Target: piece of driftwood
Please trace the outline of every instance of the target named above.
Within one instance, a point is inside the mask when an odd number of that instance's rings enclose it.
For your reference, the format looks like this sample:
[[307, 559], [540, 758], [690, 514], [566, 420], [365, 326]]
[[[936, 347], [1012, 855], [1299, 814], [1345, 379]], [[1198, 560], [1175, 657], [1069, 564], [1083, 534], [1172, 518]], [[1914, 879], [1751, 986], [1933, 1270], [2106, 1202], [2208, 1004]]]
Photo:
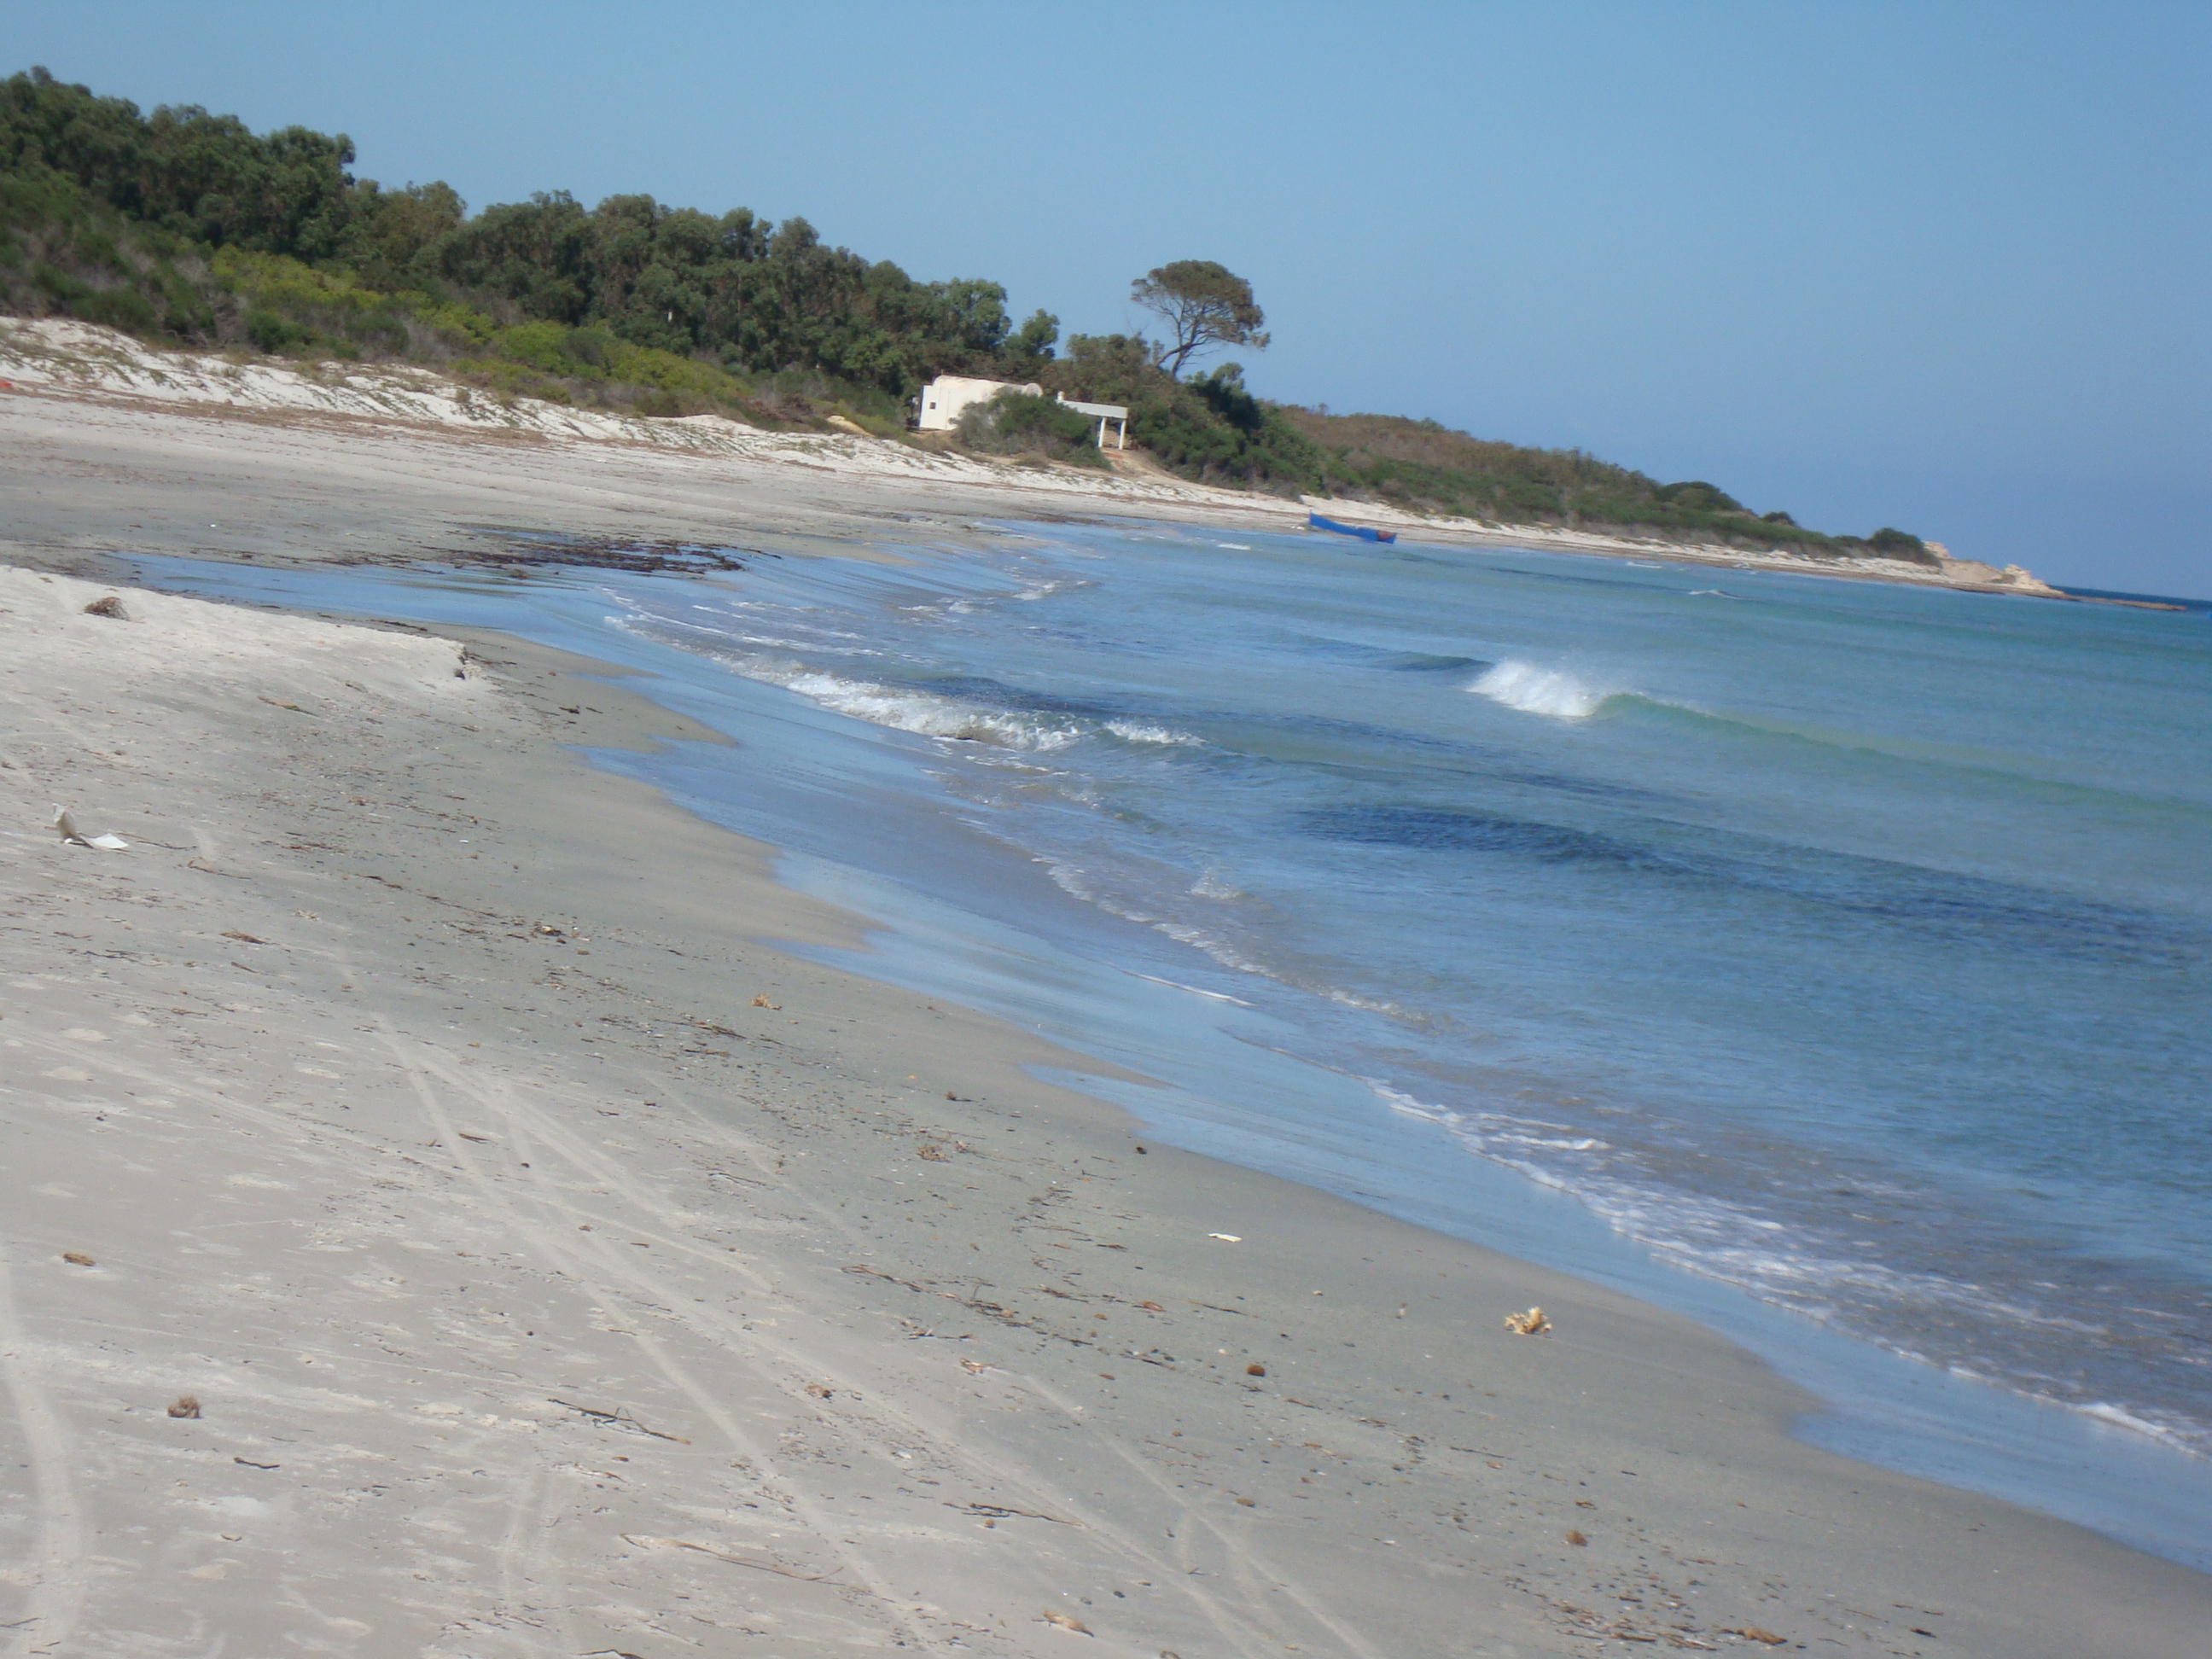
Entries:
[[1048, 1514], [996, 1504], [973, 1502], [963, 1504], [944, 1499], [944, 1506], [960, 1511], [993, 1518], [1009, 1518], [1013, 1517], [1033, 1518], [1082, 1528], [1082, 1523]]
[[548, 1396], [549, 1402], [578, 1413], [594, 1420], [609, 1425], [618, 1426], [680, 1444], [690, 1444], [689, 1439], [648, 1428], [625, 1411], [610, 1411], [591, 1407]]
[[730, 1564], [766, 1571], [801, 1582], [823, 1583], [843, 1570], [841, 1566], [822, 1575], [808, 1575], [763, 1562], [727, 1553], [704, 1544], [675, 1538], [656, 1538], [622, 1534], [625, 1541], [641, 1547], [675, 1547], [697, 1552]]

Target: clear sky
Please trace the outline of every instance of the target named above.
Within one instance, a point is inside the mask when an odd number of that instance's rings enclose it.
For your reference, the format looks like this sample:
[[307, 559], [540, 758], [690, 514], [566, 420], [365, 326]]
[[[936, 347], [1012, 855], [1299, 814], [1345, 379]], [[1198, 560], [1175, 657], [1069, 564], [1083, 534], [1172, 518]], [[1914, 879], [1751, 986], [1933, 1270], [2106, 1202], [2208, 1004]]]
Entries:
[[1170, 258], [1217, 258], [1253, 281], [1277, 343], [1246, 363], [1255, 389], [1285, 400], [1431, 417], [1486, 437], [1584, 449], [1662, 478], [1700, 477], [1821, 528], [1865, 533], [1885, 523], [2075, 584], [2212, 595], [2212, 4], [1647, 0], [1635, 3], [1013, 5], [952, 1], [789, 4], [369, 0], [345, 8], [228, 0], [155, 4], [10, 5], [0, 71], [35, 64], [142, 104], [199, 103], [263, 127], [296, 123], [352, 135], [361, 173], [393, 184], [445, 178], [475, 207], [562, 187], [585, 199], [641, 190], [677, 204], [808, 216], [826, 238], [927, 278], [981, 275], [1005, 283], [1018, 315], [1043, 305], [1073, 333], [1132, 329], [1129, 279]]

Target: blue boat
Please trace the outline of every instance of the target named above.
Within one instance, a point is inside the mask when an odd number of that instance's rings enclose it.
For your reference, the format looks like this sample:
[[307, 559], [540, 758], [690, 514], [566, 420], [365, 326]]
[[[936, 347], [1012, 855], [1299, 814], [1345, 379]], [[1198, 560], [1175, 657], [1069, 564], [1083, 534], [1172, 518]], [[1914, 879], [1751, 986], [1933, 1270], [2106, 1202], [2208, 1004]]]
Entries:
[[1396, 532], [1370, 527], [1349, 525], [1310, 512], [1309, 520], [1310, 527], [1328, 531], [1373, 543], [1391, 544], [1396, 540]]

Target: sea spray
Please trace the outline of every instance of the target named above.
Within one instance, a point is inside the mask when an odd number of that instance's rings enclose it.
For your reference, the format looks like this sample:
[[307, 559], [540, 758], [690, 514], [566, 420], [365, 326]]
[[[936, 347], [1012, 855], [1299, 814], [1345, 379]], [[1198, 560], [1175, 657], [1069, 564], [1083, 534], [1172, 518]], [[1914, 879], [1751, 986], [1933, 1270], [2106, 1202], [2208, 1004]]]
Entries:
[[1466, 689], [1515, 709], [1564, 720], [1584, 720], [1598, 713], [1611, 694], [1596, 689], [1564, 671], [1541, 668], [1527, 662], [1508, 659], [1498, 662]]

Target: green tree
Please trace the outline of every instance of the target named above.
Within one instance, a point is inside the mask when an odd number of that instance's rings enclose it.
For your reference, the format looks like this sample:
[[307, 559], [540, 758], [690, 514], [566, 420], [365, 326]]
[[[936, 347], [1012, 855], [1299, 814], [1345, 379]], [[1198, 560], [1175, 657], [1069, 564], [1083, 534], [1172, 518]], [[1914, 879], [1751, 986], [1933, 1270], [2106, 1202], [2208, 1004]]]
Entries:
[[373, 179], [357, 183], [341, 258], [374, 285], [386, 289], [403, 286], [418, 256], [436, 241], [457, 229], [465, 220], [465, 204], [451, 186], [441, 181], [387, 191]]
[[1265, 349], [1269, 342], [1263, 313], [1255, 301], [1250, 283], [1212, 261], [1183, 260], [1157, 268], [1132, 283], [1131, 300], [1161, 317], [1170, 331], [1170, 341], [1157, 349], [1155, 362], [1172, 379], [1179, 379], [1182, 368], [1194, 354], [1224, 344]]
[[1054, 359], [1059, 335], [1060, 319], [1040, 307], [1006, 342], [1006, 350], [1015, 359], [1024, 362], [1045, 362]]

